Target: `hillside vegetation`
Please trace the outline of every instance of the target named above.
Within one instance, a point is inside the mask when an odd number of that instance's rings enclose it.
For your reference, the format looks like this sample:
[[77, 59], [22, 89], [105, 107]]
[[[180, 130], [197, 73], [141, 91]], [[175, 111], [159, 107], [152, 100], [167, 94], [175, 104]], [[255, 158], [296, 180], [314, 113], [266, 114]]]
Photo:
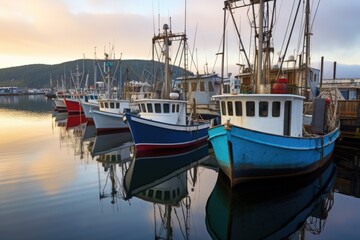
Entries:
[[[93, 85], [95, 79], [99, 81], [103, 80], [103, 69], [104, 60], [82, 59], [52, 65], [40, 64], [35, 64], [6, 68], [0, 69], [0, 87], [5, 86], [13, 86], [23, 88], [50, 88], [52, 83], [53, 87], [64, 82], [69, 85], [71, 81], [71, 73], [75, 73], [78, 65], [79, 72], [83, 74], [82, 80], [84, 85], [86, 77], [88, 80], [89, 85]], [[113, 63], [110, 71], [112, 75], [114, 75], [117, 82], [128, 80], [143, 81], [147, 80], [149, 83], [153, 81], [153, 73], [154, 71], [156, 76], [162, 76], [163, 64], [158, 62], [153, 63], [151, 60], [112, 60]], [[174, 77], [183, 76], [184, 72], [182, 68], [173, 66], [172, 71]], [[94, 80], [95, 70], [96, 68], [96, 77]]]

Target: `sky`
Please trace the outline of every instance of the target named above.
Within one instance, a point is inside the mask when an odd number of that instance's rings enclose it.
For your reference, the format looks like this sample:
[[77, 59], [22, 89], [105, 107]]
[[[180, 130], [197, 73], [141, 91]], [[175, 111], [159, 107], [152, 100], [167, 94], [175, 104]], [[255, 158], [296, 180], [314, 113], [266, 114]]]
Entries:
[[[176, 33], [184, 32], [186, 24], [189, 47], [193, 53], [194, 67], [190, 70], [195, 71], [195, 65], [200, 73], [204, 72], [205, 66], [211, 71], [220, 72], [220, 62], [219, 55], [222, 36], [223, 22], [223, 0], [82, 0], [1, 0], [0, 7], [0, 68], [4, 68], [37, 63], [46, 64], [56, 64], [82, 58], [103, 58], [105, 52], [112, 50], [115, 58], [151, 60], [152, 38], [165, 23], [171, 24], [172, 31]], [[324, 74], [332, 77], [334, 61], [337, 65], [337, 77], [360, 77], [360, 28], [356, 27], [360, 20], [360, 0], [339, 1], [335, 0], [312, 0], [313, 22], [311, 41], [311, 62], [314, 67], [320, 67], [320, 59], [324, 56], [325, 63]], [[278, 0], [277, 3], [280, 8], [274, 34], [283, 37], [288, 21], [283, 19], [287, 19], [294, 3], [297, 4], [298, 0]], [[230, 44], [226, 51], [234, 54], [226, 60], [231, 71], [237, 71], [234, 66], [241, 61], [236, 47]], [[239, 24], [246, 37], [247, 21], [239, 18]], [[296, 42], [294, 46], [290, 46], [288, 52], [297, 54]], [[279, 36], [274, 48], [281, 46], [282, 42]]]

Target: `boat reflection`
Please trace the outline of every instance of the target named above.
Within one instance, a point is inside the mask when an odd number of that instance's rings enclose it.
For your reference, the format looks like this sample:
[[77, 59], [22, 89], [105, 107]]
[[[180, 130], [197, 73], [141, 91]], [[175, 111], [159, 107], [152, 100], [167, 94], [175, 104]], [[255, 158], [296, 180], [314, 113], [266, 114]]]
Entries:
[[[129, 166], [129, 154], [129, 150], [126, 151], [126, 147], [125, 149], [114, 150], [108, 153], [102, 154], [97, 157], [98, 167], [99, 189], [99, 197], [100, 201], [107, 198], [111, 198], [111, 204], [117, 203], [119, 199], [121, 200], [125, 198], [124, 189], [122, 185], [124, 176]], [[98, 165], [101, 164], [101, 166]]]
[[207, 201], [206, 208], [206, 224], [208, 232], [213, 239], [304, 239], [306, 232], [319, 234], [323, 228], [326, 221], [327, 214], [330, 210], [333, 204], [333, 193], [332, 189], [336, 174], [336, 166], [332, 163], [321, 173], [314, 174], [305, 178], [300, 178], [289, 180], [285, 183], [277, 182], [282, 180], [273, 180], [266, 183], [246, 183], [240, 185], [234, 189], [231, 189], [227, 181], [228, 179], [220, 172], [215, 186]]
[[55, 119], [56, 126], [59, 127], [65, 127], [67, 122], [68, 113], [66, 112], [60, 112], [54, 111], [52, 114], [52, 115]]
[[74, 115], [69, 115], [67, 116], [66, 129], [67, 130], [79, 128], [85, 128], [87, 121], [87, 120], [84, 114], [72, 114]]
[[189, 195], [188, 188], [189, 182], [192, 188], [194, 187], [197, 179], [197, 168], [199, 164], [207, 159], [208, 155], [208, 145], [206, 144], [198, 148], [184, 152], [171, 155], [149, 156], [142, 155], [141, 157], [138, 156], [131, 161], [129, 168], [125, 175], [124, 182], [124, 187], [126, 195], [126, 199], [136, 197], [145, 201], [153, 203], [154, 213], [155, 235], [155, 239], [172, 239], [176, 236], [187, 239], [189, 238], [189, 229], [191, 200]]
[[94, 125], [93, 124], [89, 124], [89, 122], [87, 122], [86, 127], [83, 133], [82, 140], [83, 141], [89, 142], [93, 142], [95, 140], [96, 134], [96, 129]]
[[100, 201], [107, 198], [111, 198], [111, 204], [117, 203], [119, 199], [124, 199], [125, 194], [122, 185], [124, 176], [129, 166], [131, 158], [131, 148], [133, 144], [130, 132], [124, 132], [122, 133], [117, 133], [96, 135], [93, 141], [88, 146], [91, 150], [92, 157], [95, 158], [98, 163], [99, 196]]
[[349, 142], [343, 140], [336, 145], [334, 152], [334, 158], [337, 166], [338, 172], [337, 177], [335, 183], [335, 191], [345, 195], [348, 195], [360, 198], [360, 141], [356, 142]]
[[55, 118], [55, 126], [59, 129], [60, 147], [66, 147], [70, 149], [74, 149], [74, 155], [80, 157], [80, 159], [83, 159], [85, 153], [87, 156], [87, 152], [84, 151], [83, 141], [83, 137], [85, 132], [87, 128], [87, 121], [84, 115], [70, 115], [66, 112], [59, 112], [53, 111], [53, 118]]
[[119, 133], [113, 133], [98, 135], [95, 136], [94, 142], [91, 147], [92, 147], [91, 152], [92, 157], [108, 153], [113, 151], [117, 151], [121, 149], [127, 149], [128, 157], [130, 157], [130, 148], [133, 144], [131, 134], [130, 132], [123, 132]]

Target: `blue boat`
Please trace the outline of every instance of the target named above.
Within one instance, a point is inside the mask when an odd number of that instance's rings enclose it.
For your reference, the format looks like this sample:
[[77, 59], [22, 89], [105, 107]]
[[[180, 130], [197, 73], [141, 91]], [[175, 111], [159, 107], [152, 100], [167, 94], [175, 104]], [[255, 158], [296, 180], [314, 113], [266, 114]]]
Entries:
[[[318, 72], [313, 69], [303, 67], [287, 69], [280, 67], [268, 69], [268, 75], [261, 73], [265, 70], [266, 60], [262, 61], [260, 55], [256, 66], [262, 66], [255, 70], [251, 70], [251, 66], [231, 80], [229, 86], [225, 86], [221, 95], [215, 95], [212, 99], [219, 102], [221, 111], [221, 125], [209, 128], [209, 139], [214, 150], [219, 167], [229, 177], [232, 187], [241, 182], [272, 178], [295, 176], [310, 173], [326, 165], [332, 154], [335, 143], [340, 134], [336, 111], [337, 107], [336, 98], [330, 99], [319, 98], [315, 93], [319, 77]], [[264, 42], [259, 43], [259, 52], [270, 54], [264, 46], [271, 34], [263, 37]], [[231, 14], [234, 9], [233, 1], [225, 1], [225, 11], [229, 10]], [[251, 5], [256, 5], [257, 9], [265, 8], [264, 1], [254, 1]], [[259, 25], [272, 20], [259, 18]], [[300, 93], [304, 90], [302, 86], [308, 86], [304, 95]], [[308, 73], [306, 79], [303, 73]], [[259, 30], [266, 31], [265, 27]], [[255, 77], [252, 71], [257, 73]], [[305, 112], [309, 108], [313, 110]]]
[[173, 34], [166, 23], [163, 28], [164, 32], [154, 37], [153, 42], [155, 46], [161, 45], [165, 61], [163, 70], [164, 74], [159, 81], [162, 86], [160, 96], [157, 98], [141, 99], [133, 101], [138, 105], [139, 111], [139, 115], [126, 113], [123, 119], [129, 126], [137, 152], [140, 151], [151, 151], [161, 149], [176, 149], [187, 148], [193, 146], [199, 146], [207, 142], [208, 133], [208, 129], [210, 125], [210, 121], [201, 121], [193, 120], [187, 113], [187, 102], [184, 97], [178, 92], [173, 91], [171, 83], [171, 75], [169, 49], [172, 41], [179, 40], [184, 43], [186, 42], [186, 34]]
[[[175, 124], [147, 119], [141, 116], [137, 116], [126, 112], [124, 120], [129, 126], [136, 147], [136, 151], [149, 151], [163, 149], [179, 149], [202, 145], [207, 142], [209, 123], [187, 125], [185, 124]], [[141, 100], [141, 102], [145, 102], [148, 100]], [[155, 104], [159, 104], [158, 100]], [[152, 99], [147, 101], [153, 101]]]

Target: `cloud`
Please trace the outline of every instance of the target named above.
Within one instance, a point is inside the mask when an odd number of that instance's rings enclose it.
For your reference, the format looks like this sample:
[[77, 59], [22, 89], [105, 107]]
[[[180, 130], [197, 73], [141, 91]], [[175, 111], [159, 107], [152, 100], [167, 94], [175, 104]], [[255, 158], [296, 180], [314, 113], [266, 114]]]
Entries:
[[[151, 59], [151, 37], [161, 31], [163, 23], [171, 24], [173, 31], [177, 33], [185, 30], [185, 1], [187, 5], [186, 14], [186, 28], [188, 37], [189, 49], [193, 51], [195, 61], [199, 64], [200, 71], [207, 61], [210, 69], [215, 63], [222, 37], [223, 15], [224, 1], [193, 0], [195, 1], [139, 0], [128, 1], [122, 0], [64, 0], [54, 1], [44, 0], [24, 1], [2, 0], [2, 7], [0, 11], [0, 67], [17, 66], [26, 63], [58, 63], [80, 58], [84, 55], [88, 58], [93, 58], [95, 46], [98, 58], [102, 58], [105, 49], [113, 44], [117, 57], [122, 53], [124, 59]], [[312, 45], [311, 51], [313, 61], [320, 61], [320, 57], [324, 55], [327, 60], [350, 65], [355, 64], [360, 64], [360, 50], [358, 46], [360, 31], [356, 31], [355, 24], [360, 20], [356, 10], [360, 8], [360, 1], [350, 0], [346, 4], [333, 0], [321, 2], [317, 11], [312, 31], [311, 41]], [[280, 50], [283, 35], [289, 20], [283, 20], [284, 16], [288, 16], [291, 11], [292, 2], [283, 0], [278, 2], [282, 12], [277, 15], [276, 31], [274, 35], [275, 53]], [[234, 65], [239, 61], [238, 48], [235, 43], [226, 50], [235, 54], [227, 60]], [[237, 16], [244, 40], [250, 37], [246, 28], [248, 22], [246, 14], [242, 20]], [[297, 39], [294, 43], [287, 51], [292, 54], [297, 47]], [[228, 28], [230, 40], [236, 39], [233, 34]], [[317, 1], [313, 1], [312, 10], [316, 10]], [[216, 71], [219, 71], [220, 62], [218, 58]], [[245, 44], [245, 48], [249, 48], [249, 44]]]

